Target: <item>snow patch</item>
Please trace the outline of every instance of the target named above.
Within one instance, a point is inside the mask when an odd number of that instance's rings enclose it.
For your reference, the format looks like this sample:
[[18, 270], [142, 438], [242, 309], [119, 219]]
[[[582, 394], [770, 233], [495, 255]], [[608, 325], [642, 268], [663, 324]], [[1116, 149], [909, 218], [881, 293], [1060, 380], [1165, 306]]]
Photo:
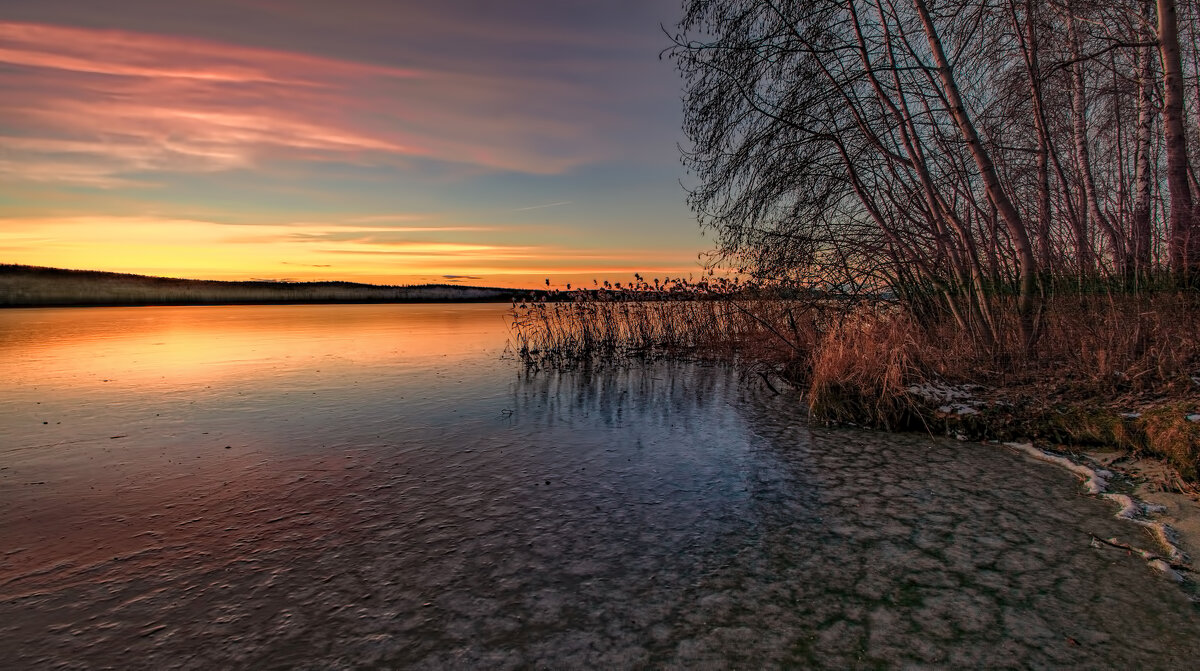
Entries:
[[1121, 417], [1127, 419], [1137, 419], [1141, 417], [1141, 413], [1137, 412], [1126, 412], [1120, 414]]
[[953, 403], [938, 407], [938, 412], [957, 415], [969, 415], [978, 414], [979, 412], [976, 408], [960, 403]]
[[1186, 420], [1190, 422], [1196, 423], [1200, 423], [1200, 413], [1193, 413], [1195, 414], [1190, 414], [1186, 416]]
[[1063, 457], [1051, 454], [1036, 448], [1030, 443], [1009, 443], [1005, 443], [1005, 445], [1023, 452], [1036, 459], [1055, 464], [1085, 478], [1085, 486], [1091, 494], [1099, 495], [1107, 489], [1107, 481], [1094, 470]]
[[908, 386], [906, 391], [928, 402], [934, 402], [948, 404], [958, 401], [969, 401], [972, 397], [972, 389], [977, 388], [973, 385], [953, 385], [926, 383]]
[[978, 385], [953, 385], [928, 383], [907, 386], [906, 391], [931, 405], [937, 405], [937, 412], [949, 415], [964, 416], [979, 414], [978, 406], [984, 405], [984, 402], [973, 398], [973, 389], [979, 389]]
[[1108, 493], [1104, 493], [1103, 497], [1113, 501], [1120, 505], [1121, 509], [1116, 513], [1116, 517], [1132, 521], [1136, 521], [1137, 516], [1142, 512], [1142, 508], [1130, 497], [1124, 494]]
[[1180, 583], [1184, 580], [1183, 576], [1173, 568], [1170, 564], [1163, 560], [1157, 558], [1148, 562], [1151, 567], [1164, 573], [1167, 577], [1175, 582]]
[[1181, 564], [1189, 562], [1189, 557], [1178, 547], [1176, 531], [1167, 524], [1141, 518], [1146, 514], [1162, 512], [1164, 507], [1144, 504], [1135, 501], [1127, 495], [1107, 492], [1107, 477], [1111, 477], [1111, 472], [1104, 470], [1095, 470], [1066, 458], [1046, 452], [1035, 447], [1030, 443], [1015, 443], [1009, 442], [1004, 445], [1022, 452], [1036, 459], [1058, 465], [1084, 478], [1089, 493], [1116, 502], [1120, 508], [1115, 517], [1140, 525], [1148, 529], [1167, 552], [1166, 561], [1148, 552], [1141, 551], [1142, 556], [1155, 568], [1162, 571], [1174, 580], [1182, 580], [1181, 576], [1171, 567], [1170, 563]]

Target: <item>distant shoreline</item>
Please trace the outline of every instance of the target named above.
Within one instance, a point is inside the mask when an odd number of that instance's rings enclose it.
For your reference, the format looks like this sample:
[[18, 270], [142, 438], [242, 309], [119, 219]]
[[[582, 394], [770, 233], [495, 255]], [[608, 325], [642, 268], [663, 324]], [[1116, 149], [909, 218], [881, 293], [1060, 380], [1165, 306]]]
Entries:
[[251, 306], [340, 305], [395, 305], [418, 304], [493, 304], [512, 303], [507, 299], [406, 299], [404, 300], [343, 300], [239, 301], [163, 302], [89, 302], [71, 303], [19, 304], [0, 302], [0, 310], [38, 309], [55, 308], [105, 308], [128, 307], [228, 307]]
[[529, 300], [543, 297], [547, 291], [440, 284], [403, 286], [381, 285], [347, 282], [282, 282], [265, 280], [233, 281], [179, 279], [99, 271], [76, 270], [8, 264], [0, 264], [0, 308], [95, 307], [340, 304], [467, 303], [496, 303]]

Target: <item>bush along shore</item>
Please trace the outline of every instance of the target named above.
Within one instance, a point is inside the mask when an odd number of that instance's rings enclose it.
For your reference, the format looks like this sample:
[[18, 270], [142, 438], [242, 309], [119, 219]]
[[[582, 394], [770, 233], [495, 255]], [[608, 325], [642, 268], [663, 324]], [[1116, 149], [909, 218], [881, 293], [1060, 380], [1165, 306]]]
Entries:
[[985, 308], [995, 326], [984, 335], [964, 328], [949, 312], [920, 312], [900, 301], [826, 293], [791, 291], [726, 281], [692, 283], [682, 280], [638, 282], [631, 286], [560, 294], [553, 300], [513, 304], [512, 323], [516, 349], [529, 366], [574, 365], [597, 358], [628, 363], [650, 358], [705, 358], [732, 361], [776, 391], [787, 385], [798, 391], [810, 421], [947, 435], [965, 440], [1032, 441], [1053, 448], [1109, 447], [1163, 459], [1175, 470], [1165, 487], [1194, 494], [1200, 473], [1200, 295], [1195, 290], [1166, 288], [1134, 294], [1109, 290], [1047, 297], [1034, 325], [1035, 347], [1024, 338], [1015, 299], [995, 296]]

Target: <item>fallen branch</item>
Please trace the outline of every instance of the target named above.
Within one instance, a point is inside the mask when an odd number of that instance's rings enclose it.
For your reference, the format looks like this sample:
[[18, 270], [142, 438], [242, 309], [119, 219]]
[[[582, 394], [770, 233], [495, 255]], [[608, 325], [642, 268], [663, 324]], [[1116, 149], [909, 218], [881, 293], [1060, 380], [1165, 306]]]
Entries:
[[1161, 562], [1173, 570], [1191, 573], [1196, 573], [1189, 565], [1174, 562], [1167, 558], [1133, 546], [1123, 543], [1114, 539], [1104, 539], [1099, 537], [1094, 534], [1089, 534], [1094, 542], [1125, 550], [1132, 553], [1136, 554], [1147, 562]]

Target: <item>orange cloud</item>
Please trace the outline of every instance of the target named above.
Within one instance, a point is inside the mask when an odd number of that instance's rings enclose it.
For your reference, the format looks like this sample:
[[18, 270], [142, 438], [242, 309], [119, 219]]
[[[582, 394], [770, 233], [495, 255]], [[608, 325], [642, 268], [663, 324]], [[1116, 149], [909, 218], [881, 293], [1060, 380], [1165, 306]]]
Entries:
[[[583, 250], [552, 246], [478, 241], [480, 227], [451, 225], [447, 227], [306, 222], [289, 224], [231, 224], [180, 218], [152, 217], [75, 216], [71, 217], [0, 217], [0, 250], [7, 250], [5, 262], [197, 278], [222, 279], [281, 276], [315, 279], [337, 278], [392, 283], [423, 276], [466, 275], [488, 278], [501, 284], [533, 286], [549, 275], [574, 277], [573, 282], [632, 274], [697, 272], [698, 268], [669, 253]], [[453, 239], [467, 231], [473, 236], [467, 240]], [[435, 237], [431, 239], [412, 239], [413, 234]], [[502, 238], [507, 232], [490, 228]]]

